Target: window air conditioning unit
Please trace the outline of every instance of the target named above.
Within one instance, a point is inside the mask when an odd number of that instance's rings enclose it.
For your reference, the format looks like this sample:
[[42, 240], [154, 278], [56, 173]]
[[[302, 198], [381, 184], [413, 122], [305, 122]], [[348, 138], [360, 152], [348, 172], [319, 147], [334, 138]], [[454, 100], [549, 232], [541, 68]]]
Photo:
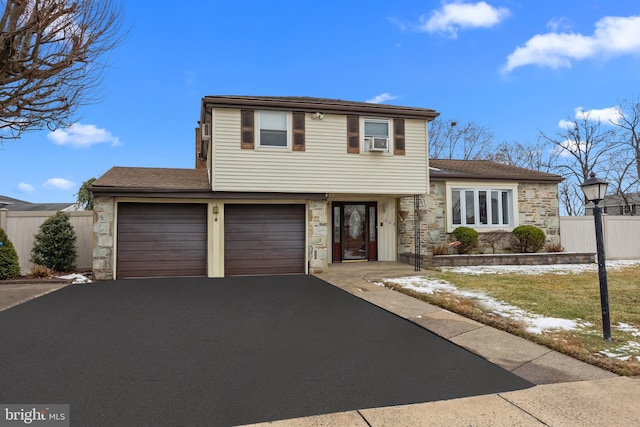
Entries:
[[201, 126], [201, 136], [202, 140], [207, 140], [211, 139], [211, 124], [209, 123], [202, 123]]
[[369, 141], [369, 151], [381, 152], [385, 152], [388, 151], [389, 147], [389, 138], [377, 137], [370, 137], [372, 138], [367, 138]]

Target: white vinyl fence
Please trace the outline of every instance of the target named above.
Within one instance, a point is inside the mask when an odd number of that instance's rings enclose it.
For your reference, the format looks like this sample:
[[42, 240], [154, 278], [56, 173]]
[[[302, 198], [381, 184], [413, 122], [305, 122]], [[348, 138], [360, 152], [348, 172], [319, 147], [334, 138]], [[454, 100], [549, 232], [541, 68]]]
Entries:
[[[57, 212], [47, 211], [9, 211], [5, 209], [0, 209], [0, 227], [4, 229], [15, 248], [19, 258], [20, 268], [23, 274], [29, 271], [33, 265], [30, 261], [31, 251], [34, 241], [34, 236], [38, 233], [40, 225], [48, 218]], [[70, 221], [76, 234], [76, 244], [77, 250], [76, 269], [83, 271], [91, 270], [92, 266], [93, 236], [92, 232], [93, 224], [93, 211], [69, 211]]]
[[[607, 259], [640, 259], [640, 217], [634, 216], [603, 215], [603, 231], [605, 255]], [[583, 216], [579, 217], [560, 217], [560, 231], [561, 243], [567, 252], [596, 252], [595, 228], [593, 216]]]

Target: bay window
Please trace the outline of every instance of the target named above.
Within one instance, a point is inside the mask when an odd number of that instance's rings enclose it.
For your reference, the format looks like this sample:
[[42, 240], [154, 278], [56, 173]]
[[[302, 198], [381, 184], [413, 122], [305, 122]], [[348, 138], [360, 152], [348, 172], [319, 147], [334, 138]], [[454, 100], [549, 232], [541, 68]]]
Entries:
[[514, 226], [515, 216], [513, 189], [483, 188], [479, 187], [475, 188], [468, 188], [450, 187], [450, 199], [451, 201], [449, 213], [450, 221], [452, 228], [459, 226], [497, 228], [509, 228]]

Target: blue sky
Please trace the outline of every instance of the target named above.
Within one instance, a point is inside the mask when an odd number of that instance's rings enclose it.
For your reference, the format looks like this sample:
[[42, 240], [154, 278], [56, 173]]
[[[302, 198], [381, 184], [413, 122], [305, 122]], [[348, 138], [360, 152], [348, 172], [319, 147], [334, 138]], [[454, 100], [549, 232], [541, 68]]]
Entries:
[[640, 97], [640, 2], [625, 0], [487, 0], [325, 1], [187, 0], [180, 3], [166, 1], [146, 2], [124, 2], [124, 21], [130, 32], [122, 45], [111, 53], [100, 92], [101, 102], [81, 108], [75, 125], [68, 129], [31, 132], [0, 147], [0, 194], [33, 202], [72, 202], [82, 181], [101, 175], [113, 166], [194, 168], [194, 135], [202, 96], [221, 94], [323, 97], [431, 108], [440, 112], [443, 119], [478, 123], [494, 132], [497, 144], [503, 141], [535, 142], [540, 131], [553, 135], [561, 130], [560, 123], [588, 111], [605, 116], [620, 100]]

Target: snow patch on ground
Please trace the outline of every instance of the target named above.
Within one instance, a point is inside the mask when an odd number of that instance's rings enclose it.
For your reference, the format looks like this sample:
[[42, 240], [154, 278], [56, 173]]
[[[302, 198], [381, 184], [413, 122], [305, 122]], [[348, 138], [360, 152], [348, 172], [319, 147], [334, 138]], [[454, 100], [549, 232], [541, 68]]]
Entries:
[[81, 274], [73, 273], [75, 274], [71, 274], [63, 276], [58, 276], [58, 278], [66, 280], [72, 280], [71, 284], [83, 284], [92, 283], [92, 281], [85, 276]]
[[545, 331], [554, 330], [573, 330], [586, 325], [585, 322], [581, 322], [577, 320], [571, 320], [547, 317], [525, 311], [517, 307], [498, 300], [480, 291], [467, 291], [458, 289], [455, 285], [440, 279], [431, 279], [419, 276], [414, 276], [396, 279], [385, 279], [385, 282], [396, 284], [406, 289], [421, 293], [432, 294], [439, 292], [449, 293], [460, 297], [477, 301], [482, 307], [499, 316], [519, 321], [527, 325], [526, 330], [531, 333], [541, 334]]
[[[598, 272], [598, 263], [591, 263], [589, 264], [566, 264], [544, 265], [514, 265], [490, 266], [492, 265], [480, 266], [442, 267], [442, 271], [446, 271], [461, 274], [481, 275], [482, 274], [520, 274], [535, 275], [551, 273], [554, 274], [577, 274], [585, 272]], [[613, 270], [636, 265], [640, 265], [640, 260], [612, 260], [606, 262], [606, 268]]]
[[[595, 325], [579, 319], [566, 319], [547, 317], [528, 312], [520, 308], [498, 300], [480, 291], [468, 291], [458, 289], [455, 285], [440, 279], [433, 279], [421, 276], [413, 276], [401, 278], [386, 279], [375, 284], [382, 286], [386, 283], [394, 283], [406, 289], [425, 294], [448, 293], [463, 298], [476, 300], [483, 307], [497, 315], [519, 321], [527, 325], [526, 330], [531, 333], [541, 334], [547, 331], [560, 330], [570, 331], [579, 329], [588, 330]], [[592, 272], [597, 273], [598, 264], [587, 264], [530, 265], [524, 266], [483, 266], [442, 268], [443, 271], [449, 271], [460, 274], [554, 274], [575, 274], [583, 272]], [[633, 359], [640, 362], [640, 341], [629, 341], [625, 344], [617, 346], [600, 353], [605, 356], [625, 361]], [[640, 260], [614, 260], [605, 262], [607, 269], [615, 270], [630, 266], [640, 265]], [[614, 328], [622, 332], [630, 333], [634, 337], [640, 338], [640, 329], [632, 325], [624, 323], [618, 323]]]

